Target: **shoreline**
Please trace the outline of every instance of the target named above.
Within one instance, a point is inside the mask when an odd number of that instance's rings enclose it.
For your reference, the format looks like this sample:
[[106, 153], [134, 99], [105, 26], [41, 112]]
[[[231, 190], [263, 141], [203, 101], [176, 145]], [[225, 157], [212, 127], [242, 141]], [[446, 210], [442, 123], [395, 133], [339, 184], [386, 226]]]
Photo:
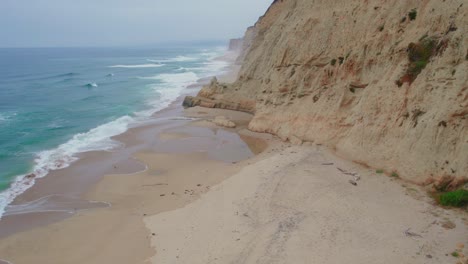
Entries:
[[[137, 159], [148, 166], [147, 170], [131, 174], [106, 174], [83, 196], [87, 200], [97, 200], [110, 201], [111, 207], [79, 211], [72, 217], [29, 230], [13, 234], [0, 240], [0, 256], [16, 263], [30, 263], [39, 262], [53, 263], [50, 259], [68, 260], [64, 263], [102, 263], [110, 260], [114, 263], [141, 263], [154, 254], [143, 219], [147, 215], [151, 215], [180, 208], [197, 199], [200, 195], [239, 170], [246, 159], [263, 149], [251, 150], [236, 133], [244, 133], [248, 136], [253, 136], [245, 130], [245, 125], [234, 129], [222, 129], [204, 120], [213, 118], [221, 113], [237, 121], [252, 118], [248, 114], [225, 110], [207, 111], [195, 108], [188, 111], [187, 117], [196, 117], [197, 120], [183, 121], [167, 128], [159, 128], [160, 134], [153, 133], [157, 126], [146, 128], [137, 128], [125, 136], [134, 139], [148, 134], [154, 137], [159, 144], [152, 144], [134, 154]], [[90, 254], [96, 245], [103, 245], [112, 244], [100, 250], [98, 255]], [[270, 136], [262, 136], [261, 142], [269, 140]], [[82, 243], [92, 238], [93, 243]], [[24, 252], [36, 252], [31, 255]], [[116, 254], [123, 251], [124, 255]], [[39, 239], [41, 244], [36, 244]], [[129, 256], [128, 249], [132, 252]], [[62, 248], [57, 252], [56, 248]]]
[[[132, 134], [134, 130], [149, 129], [153, 126], [170, 127], [172, 122], [187, 122], [191, 120], [182, 120], [172, 121], [171, 119], [183, 116], [182, 100], [186, 95], [195, 93], [204, 85], [210, 81], [212, 77], [198, 79], [194, 84], [187, 86], [180, 95], [166, 107], [154, 113], [149, 120], [136, 126], [129, 128], [123, 133], [110, 138], [124, 145], [109, 151], [100, 150], [75, 154], [78, 160], [72, 163], [67, 168], [49, 171], [45, 177], [35, 178], [35, 183], [24, 192], [17, 196], [9, 205], [14, 207], [7, 211], [0, 221], [0, 239], [15, 233], [54, 223], [72, 217], [77, 211], [108, 206], [104, 202], [98, 205], [83, 198], [86, 192], [106, 174], [133, 174], [142, 171], [146, 166], [132, 157], [132, 152], [136, 152], [136, 148], [145, 148], [144, 143], [131, 140], [127, 135]], [[239, 67], [234, 63], [232, 56], [225, 56], [214, 58], [214, 60], [222, 60], [229, 64], [220, 76], [225, 82], [234, 81]], [[51, 195], [56, 198], [53, 204], [46, 199]], [[29, 215], [34, 221], [29, 220]], [[36, 208], [31, 207], [36, 204]], [[31, 212], [21, 212], [22, 210]]]
[[[114, 137], [126, 132], [132, 128], [151, 124], [160, 114], [174, 107], [174, 103], [178, 103], [186, 94], [191, 92], [189, 88], [199, 88], [203, 85], [209, 82], [211, 77], [200, 77], [188, 86], [177, 88], [178, 95], [163, 96], [161, 99], [161, 105], [145, 110], [133, 113], [135, 115], [125, 115], [109, 122], [100, 124], [93, 128], [73, 135], [70, 139], [56, 146], [38, 152], [34, 161], [31, 160], [32, 166], [31, 171], [24, 174], [15, 176], [11, 181], [8, 188], [1, 191], [1, 197], [2, 207], [0, 212], [3, 216], [4, 211], [8, 210], [7, 205], [14, 205], [19, 199], [21, 195], [36, 184], [36, 182], [58, 171], [66, 169], [82, 158], [90, 153], [100, 152], [98, 153], [112, 152], [122, 147], [119, 143], [113, 144], [101, 144], [103, 139], [111, 141]], [[200, 75], [204, 76], [209, 73], [218, 70], [227, 80], [235, 78], [236, 65], [234, 65], [234, 59], [235, 53], [229, 51], [225, 51], [222, 56], [207, 59], [206, 65], [214, 64], [214, 68], [208, 65], [205, 72]], [[70, 143], [73, 150], [77, 143], [79, 147], [86, 147], [68, 153]], [[75, 139], [75, 137], [80, 135], [86, 137], [85, 139]], [[107, 138], [102, 138], [103, 136], [94, 134], [108, 134]], [[94, 148], [94, 144], [101, 145]], [[97, 136], [97, 141], [93, 138]]]

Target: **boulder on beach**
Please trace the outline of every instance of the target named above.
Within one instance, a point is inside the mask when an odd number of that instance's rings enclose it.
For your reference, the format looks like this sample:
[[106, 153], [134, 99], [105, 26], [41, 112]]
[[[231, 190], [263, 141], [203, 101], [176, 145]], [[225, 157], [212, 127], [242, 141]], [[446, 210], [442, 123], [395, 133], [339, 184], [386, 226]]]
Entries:
[[232, 121], [227, 118], [228, 117], [222, 116], [217, 116], [213, 121], [216, 125], [225, 127], [230, 128], [235, 128], [236, 126], [236, 124]]

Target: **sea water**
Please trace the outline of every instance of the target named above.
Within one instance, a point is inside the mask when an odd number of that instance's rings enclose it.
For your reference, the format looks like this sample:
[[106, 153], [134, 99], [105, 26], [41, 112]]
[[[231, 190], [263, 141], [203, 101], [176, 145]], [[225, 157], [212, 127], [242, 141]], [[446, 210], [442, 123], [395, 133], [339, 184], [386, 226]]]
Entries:
[[174, 47], [142, 48], [38, 48], [0, 49], [0, 218], [6, 206], [16, 197], [34, 184], [35, 179], [46, 176], [49, 171], [64, 168], [77, 160], [77, 153], [98, 150], [110, 150], [119, 147], [119, 143], [110, 139], [111, 137], [125, 132], [128, 128], [146, 120], [154, 113], [166, 107], [180, 95], [188, 85], [193, 84], [199, 79], [219, 74], [226, 69], [227, 63], [216, 59], [226, 51], [218, 43], [185, 45]]

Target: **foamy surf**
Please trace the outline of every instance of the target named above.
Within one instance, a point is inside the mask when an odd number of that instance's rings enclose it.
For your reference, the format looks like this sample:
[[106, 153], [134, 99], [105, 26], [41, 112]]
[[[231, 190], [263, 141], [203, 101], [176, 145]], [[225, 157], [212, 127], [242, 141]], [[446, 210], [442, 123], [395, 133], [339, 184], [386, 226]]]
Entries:
[[147, 59], [147, 61], [152, 62], [158, 63], [169, 62], [182, 62], [195, 61], [199, 59], [200, 58], [195, 57], [185, 56], [175, 56], [177, 57], [166, 59], [157, 60], [151, 59]]
[[156, 64], [152, 63], [154, 64], [146, 64], [128, 65], [114, 65], [108, 67], [110, 68], [156, 68], [166, 66], [163, 64]]
[[98, 87], [98, 84], [96, 83], [89, 83], [85, 85], [85, 87], [92, 88]]
[[53, 194], [55, 195], [50, 195], [28, 202], [18, 205], [9, 205], [4, 215], [6, 216], [32, 213], [53, 212], [75, 213], [78, 210], [83, 210], [95, 208], [99, 208], [110, 207], [110, 203], [105, 202], [91, 201], [81, 199], [77, 197], [61, 195], [57, 195]]
[[136, 112], [137, 116], [150, 116], [155, 113], [167, 107], [178, 98], [186, 87], [190, 85], [195, 83], [199, 78], [195, 73], [191, 72], [184, 73], [162, 74], [146, 77], [140, 77], [141, 79], [154, 80], [158, 80], [159, 83], [150, 85], [156, 95], [155, 99], [149, 99], [146, 103], [152, 108], [149, 110], [141, 111], [137, 113]]
[[12, 202], [16, 197], [34, 185], [36, 179], [44, 177], [51, 171], [65, 168], [69, 166], [74, 162], [78, 160], [77, 154], [92, 151], [108, 151], [120, 146], [120, 143], [111, 139], [111, 137], [118, 135], [126, 131], [131, 123], [134, 122], [134, 118], [127, 115], [116, 120], [97, 127], [85, 133], [76, 134], [72, 139], [54, 149], [43, 151], [36, 154], [35, 165], [31, 173], [17, 177], [8, 190], [0, 193], [0, 218], [4, 214], [6, 206]]
[[15, 113], [11, 113], [5, 112], [7, 113], [0, 113], [0, 124], [1, 124], [10, 120], [17, 114]]

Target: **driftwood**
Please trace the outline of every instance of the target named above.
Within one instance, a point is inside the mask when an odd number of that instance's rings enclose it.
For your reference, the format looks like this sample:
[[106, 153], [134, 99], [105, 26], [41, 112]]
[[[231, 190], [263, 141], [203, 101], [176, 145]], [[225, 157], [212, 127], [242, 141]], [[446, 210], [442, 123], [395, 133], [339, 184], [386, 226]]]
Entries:
[[354, 185], [357, 186], [357, 181], [361, 180], [360, 179], [360, 176], [358, 176], [358, 173], [354, 173], [348, 172], [347, 171], [342, 169], [338, 167], [336, 168], [341, 172], [346, 175], [352, 176], [354, 180], [350, 180], [349, 182]]
[[404, 232], [406, 236], [413, 237], [421, 237], [422, 239], [422, 236], [416, 233], [410, 231], [410, 228], [406, 229], [408, 230], [404, 230], [406, 231]]
[[166, 183], [158, 183], [154, 184], [150, 184], [142, 185], [142, 187], [147, 187], [158, 186], [169, 185]]

